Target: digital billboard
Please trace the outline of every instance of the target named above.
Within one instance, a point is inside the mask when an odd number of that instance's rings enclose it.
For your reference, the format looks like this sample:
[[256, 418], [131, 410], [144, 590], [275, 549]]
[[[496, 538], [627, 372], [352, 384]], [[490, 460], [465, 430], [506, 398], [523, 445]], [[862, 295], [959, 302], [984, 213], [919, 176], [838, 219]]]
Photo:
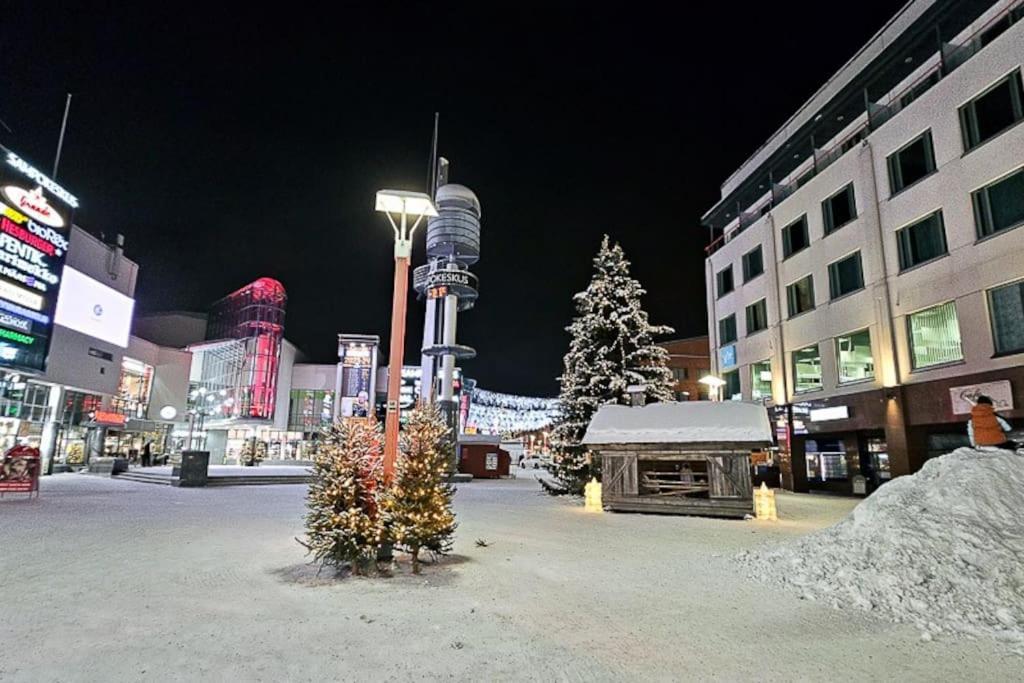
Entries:
[[59, 296], [55, 314], [56, 323], [71, 329], [123, 348], [128, 346], [134, 304], [134, 300], [66, 265], [63, 270], [63, 286]]
[[68, 248], [73, 212], [78, 205], [76, 197], [14, 153], [0, 146], [0, 283], [0, 367], [44, 371], [51, 338], [54, 314], [62, 281], [62, 274]]

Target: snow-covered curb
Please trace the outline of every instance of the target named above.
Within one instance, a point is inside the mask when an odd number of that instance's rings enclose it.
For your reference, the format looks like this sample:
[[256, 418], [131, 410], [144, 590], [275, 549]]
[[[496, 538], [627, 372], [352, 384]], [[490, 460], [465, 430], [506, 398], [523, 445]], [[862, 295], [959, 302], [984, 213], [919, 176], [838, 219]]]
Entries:
[[837, 608], [852, 607], [876, 612], [896, 621], [915, 624], [926, 641], [938, 635], [992, 637], [1024, 647], [1024, 457], [1008, 451], [984, 452], [964, 448], [930, 461], [915, 475], [896, 478], [863, 501], [848, 517], [835, 526], [780, 546], [741, 553], [737, 558], [757, 579], [783, 585], [809, 599], [824, 601]]

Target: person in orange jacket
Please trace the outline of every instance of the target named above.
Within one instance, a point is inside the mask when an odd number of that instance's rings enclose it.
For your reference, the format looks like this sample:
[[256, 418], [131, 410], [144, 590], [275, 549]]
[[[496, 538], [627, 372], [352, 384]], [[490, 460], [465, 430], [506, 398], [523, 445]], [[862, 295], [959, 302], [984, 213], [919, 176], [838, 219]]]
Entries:
[[983, 395], [979, 395], [971, 411], [971, 417], [968, 423], [968, 434], [972, 447], [993, 447], [1013, 450], [1017, 449], [1017, 444], [1009, 439], [1007, 435], [1011, 431], [1011, 427], [1006, 420], [996, 414], [990, 397]]

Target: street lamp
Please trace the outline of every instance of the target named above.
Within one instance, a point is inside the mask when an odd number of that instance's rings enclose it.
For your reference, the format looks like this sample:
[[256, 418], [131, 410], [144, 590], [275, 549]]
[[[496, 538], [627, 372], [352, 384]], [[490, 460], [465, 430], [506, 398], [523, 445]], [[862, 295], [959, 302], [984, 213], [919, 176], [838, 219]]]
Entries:
[[697, 380], [702, 384], [708, 386], [713, 398], [712, 400], [721, 401], [721, 388], [728, 383], [718, 377], [711, 375], [707, 375]]
[[[383, 467], [385, 479], [389, 479], [393, 476], [394, 465], [397, 455], [399, 430], [401, 369], [403, 365], [405, 324], [408, 283], [408, 272], [412, 249], [412, 235], [424, 217], [438, 215], [428, 194], [395, 190], [381, 190], [376, 193], [375, 210], [386, 214], [394, 231], [395, 239], [394, 257], [395, 261], [387, 401], [386, 406], [385, 439]], [[415, 219], [411, 227], [407, 224], [410, 216]]]

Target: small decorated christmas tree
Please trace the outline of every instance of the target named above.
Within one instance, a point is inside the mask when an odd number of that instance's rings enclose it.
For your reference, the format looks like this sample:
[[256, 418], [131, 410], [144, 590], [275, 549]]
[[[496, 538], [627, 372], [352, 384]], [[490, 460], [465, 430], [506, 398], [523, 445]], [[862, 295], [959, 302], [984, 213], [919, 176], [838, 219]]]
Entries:
[[319, 562], [339, 569], [347, 564], [355, 574], [361, 573], [364, 566], [374, 561], [383, 539], [383, 527], [379, 512], [381, 433], [377, 423], [360, 420], [348, 420], [331, 425], [323, 431], [319, 449], [314, 459], [313, 477], [307, 497], [306, 541], [300, 541]]
[[446, 554], [450, 549], [456, 524], [451, 505], [454, 490], [446, 481], [450, 464], [448, 442], [449, 430], [439, 412], [433, 407], [421, 407], [413, 412], [402, 436], [400, 453], [396, 466], [395, 478], [384, 498], [384, 516], [389, 535], [395, 546], [411, 554], [413, 573], [420, 573], [420, 552], [425, 549], [435, 554]]
[[556, 475], [566, 491], [580, 495], [589, 477], [599, 474], [591, 464], [587, 450], [580, 442], [593, 416], [601, 405], [611, 403], [630, 404], [628, 388], [632, 385], [643, 386], [647, 403], [673, 400], [673, 378], [668, 365], [668, 352], [654, 343], [655, 336], [674, 332], [671, 327], [651, 325], [640, 299], [645, 292], [639, 282], [630, 275], [629, 264], [621, 247], [605, 236], [595, 260], [593, 276], [586, 290], [575, 295], [576, 316], [567, 329], [571, 336], [569, 349], [564, 358], [564, 369], [560, 379], [559, 414], [553, 430], [552, 441], [555, 448]]

